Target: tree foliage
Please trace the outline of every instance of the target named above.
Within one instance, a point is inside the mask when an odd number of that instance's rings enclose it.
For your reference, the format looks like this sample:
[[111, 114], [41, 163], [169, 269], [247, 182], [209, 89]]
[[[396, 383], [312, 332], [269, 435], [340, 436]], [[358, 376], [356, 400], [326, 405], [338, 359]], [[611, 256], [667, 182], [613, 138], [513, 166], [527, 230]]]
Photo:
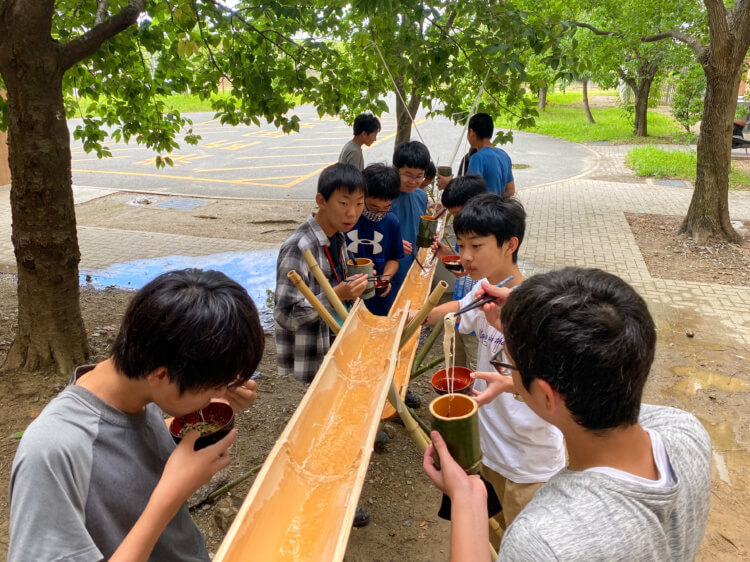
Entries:
[[671, 102], [672, 111], [675, 118], [685, 129], [689, 133], [691, 127], [699, 121], [703, 110], [703, 101], [706, 89], [706, 77], [701, 67], [697, 64], [693, 63], [675, 75], [675, 90]]

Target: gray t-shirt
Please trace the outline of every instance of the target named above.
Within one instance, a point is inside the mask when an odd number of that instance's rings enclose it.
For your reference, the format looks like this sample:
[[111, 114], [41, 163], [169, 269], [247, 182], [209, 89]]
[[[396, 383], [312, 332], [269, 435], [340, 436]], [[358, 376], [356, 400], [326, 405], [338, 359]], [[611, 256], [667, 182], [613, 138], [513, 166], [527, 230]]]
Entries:
[[[70, 385], [54, 398], [25, 431], [13, 462], [10, 487], [10, 528], [9, 561], [97, 561], [111, 557], [143, 511], [161, 475], [167, 459], [175, 447], [159, 408], [150, 403], [143, 412], [134, 415], [125, 413], [109, 405], [84, 388]], [[184, 505], [160, 537], [150, 557], [151, 561], [209, 561], [203, 537]], [[77, 369], [74, 379], [93, 367], [88, 366]]]
[[361, 172], [364, 168], [364, 164], [363, 153], [360, 145], [359, 145], [352, 140], [349, 140], [344, 146], [340, 154], [338, 162], [342, 163], [346, 163], [356, 166]]
[[700, 422], [692, 414], [673, 408], [642, 405], [639, 421], [644, 428], [657, 432], [664, 442], [676, 483], [671, 486], [662, 488], [633, 483], [599, 473], [562, 470], [540, 489], [507, 530], [504, 536], [498, 560], [521, 561], [571, 560], [588, 561], [687, 561], [695, 558], [704, 533], [709, 508], [711, 448], [710, 438]]

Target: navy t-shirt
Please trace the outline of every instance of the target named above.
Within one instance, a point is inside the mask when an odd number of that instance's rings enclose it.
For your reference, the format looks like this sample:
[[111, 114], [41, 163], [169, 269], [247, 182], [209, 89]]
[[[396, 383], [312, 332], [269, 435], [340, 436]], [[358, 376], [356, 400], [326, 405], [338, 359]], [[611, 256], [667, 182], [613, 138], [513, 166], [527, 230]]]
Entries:
[[[400, 259], [404, 255], [401, 234], [398, 220], [394, 214], [390, 212], [379, 222], [374, 222], [362, 216], [351, 230], [346, 233], [347, 241], [347, 249], [351, 257], [360, 258], [368, 258], [372, 260], [377, 274], [382, 274], [387, 261]], [[377, 315], [387, 315], [397, 291], [394, 286], [389, 293], [384, 297], [375, 296], [365, 301], [368, 310]]]

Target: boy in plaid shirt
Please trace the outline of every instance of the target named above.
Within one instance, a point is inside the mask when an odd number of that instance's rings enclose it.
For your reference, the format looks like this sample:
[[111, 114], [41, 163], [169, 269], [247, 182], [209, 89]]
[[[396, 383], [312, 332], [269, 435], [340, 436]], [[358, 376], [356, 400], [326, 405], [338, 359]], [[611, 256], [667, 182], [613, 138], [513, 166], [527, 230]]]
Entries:
[[277, 279], [274, 310], [275, 336], [279, 374], [293, 373], [298, 380], [305, 382], [312, 381], [333, 339], [333, 334], [318, 314], [287, 276], [290, 270], [296, 270], [306, 284], [326, 308], [335, 316], [332, 306], [311, 272], [302, 255], [305, 250], [310, 250], [341, 301], [352, 301], [366, 290], [367, 276], [361, 275], [346, 283], [346, 263], [349, 258], [344, 234], [356, 224], [364, 208], [364, 182], [361, 172], [349, 164], [337, 163], [326, 168], [319, 177], [316, 198], [319, 211], [308, 218], [281, 247], [277, 263]]

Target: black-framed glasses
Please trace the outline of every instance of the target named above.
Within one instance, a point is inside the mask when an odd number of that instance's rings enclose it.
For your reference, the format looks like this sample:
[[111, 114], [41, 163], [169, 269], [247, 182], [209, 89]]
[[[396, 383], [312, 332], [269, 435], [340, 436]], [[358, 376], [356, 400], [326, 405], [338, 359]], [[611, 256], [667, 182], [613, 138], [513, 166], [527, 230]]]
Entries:
[[509, 363], [502, 361], [503, 357], [502, 356], [504, 349], [502, 346], [490, 359], [489, 361], [495, 368], [500, 374], [504, 374], [502, 370], [512, 370], [520, 372], [520, 370], [515, 366]]

